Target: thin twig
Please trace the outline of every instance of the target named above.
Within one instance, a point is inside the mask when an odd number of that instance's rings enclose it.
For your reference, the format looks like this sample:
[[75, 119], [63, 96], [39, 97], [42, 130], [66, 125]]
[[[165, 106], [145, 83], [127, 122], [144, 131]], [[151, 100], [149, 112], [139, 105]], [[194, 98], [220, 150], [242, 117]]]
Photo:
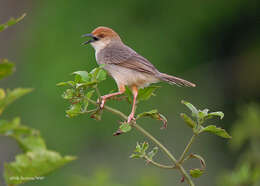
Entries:
[[156, 162], [150, 159], [146, 156], [144, 156], [144, 159], [148, 162], [146, 163], [150, 163], [157, 167], [165, 169], [175, 169], [176, 168], [175, 165], [170, 165], [172, 166], [166, 165], [164, 165]]
[[[176, 168], [179, 169], [182, 174], [187, 182], [188, 182], [190, 186], [195, 186], [191, 178], [187, 172], [186, 171], [181, 164], [179, 164], [177, 160], [164, 145], [160, 143], [157, 139], [144, 129], [136, 123], [135, 122], [131, 122], [132, 126], [133, 127], [137, 129], [140, 132], [150, 139], [162, 149], [173, 162]], [[127, 120], [128, 118], [126, 115], [118, 110], [115, 109], [108, 106], [104, 106], [104, 110], [105, 109], [113, 113], [118, 115], [124, 119]], [[89, 98], [89, 102], [90, 102], [95, 105], [99, 105], [96, 102], [90, 99]]]
[[98, 96], [98, 99], [102, 98], [101, 97], [101, 95], [97, 85], [95, 87], [96, 92]]
[[185, 157], [189, 151], [193, 142], [194, 142], [195, 138], [197, 135], [194, 134], [191, 138], [190, 140], [186, 146], [179, 160], [180, 165], [181, 164], [185, 161]]

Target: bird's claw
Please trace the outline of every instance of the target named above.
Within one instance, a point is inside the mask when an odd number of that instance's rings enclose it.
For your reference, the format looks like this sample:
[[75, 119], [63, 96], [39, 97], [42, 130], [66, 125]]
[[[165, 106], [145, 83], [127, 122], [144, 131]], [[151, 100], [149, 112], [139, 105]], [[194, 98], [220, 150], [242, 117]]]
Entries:
[[106, 100], [102, 95], [99, 99], [98, 97], [98, 101], [97, 101], [99, 105], [99, 108], [102, 109], [104, 108], [105, 102]]

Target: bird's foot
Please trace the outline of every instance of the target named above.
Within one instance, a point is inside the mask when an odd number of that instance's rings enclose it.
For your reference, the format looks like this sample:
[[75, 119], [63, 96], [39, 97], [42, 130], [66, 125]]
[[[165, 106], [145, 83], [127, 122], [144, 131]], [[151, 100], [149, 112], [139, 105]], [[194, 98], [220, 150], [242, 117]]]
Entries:
[[103, 109], [106, 101], [106, 98], [104, 96], [100, 96], [102, 97], [98, 98], [98, 101], [97, 101], [99, 105], [99, 108], [102, 109]]
[[132, 120], [135, 121], [134, 114], [135, 113], [131, 113], [128, 117], [127, 123], [130, 123]]

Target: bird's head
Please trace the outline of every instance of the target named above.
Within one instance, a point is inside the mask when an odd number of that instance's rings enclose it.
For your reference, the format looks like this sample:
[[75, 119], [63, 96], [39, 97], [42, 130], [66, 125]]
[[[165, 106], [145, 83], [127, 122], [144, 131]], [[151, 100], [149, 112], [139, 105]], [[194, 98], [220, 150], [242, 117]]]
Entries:
[[89, 43], [94, 47], [96, 51], [102, 49], [107, 46], [110, 42], [117, 41], [121, 41], [121, 40], [118, 34], [113, 30], [111, 28], [100, 26], [95, 29], [89, 34], [85, 34], [81, 37], [90, 37], [91, 39], [83, 43], [83, 45], [89, 44]]

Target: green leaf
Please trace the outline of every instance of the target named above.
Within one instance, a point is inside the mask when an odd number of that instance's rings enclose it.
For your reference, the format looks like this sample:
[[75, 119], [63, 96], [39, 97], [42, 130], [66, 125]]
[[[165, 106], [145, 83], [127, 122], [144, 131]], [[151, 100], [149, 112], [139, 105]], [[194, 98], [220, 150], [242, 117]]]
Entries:
[[4, 89], [0, 88], [0, 101], [5, 98], [6, 94]]
[[142, 148], [140, 144], [139, 143], [138, 141], [136, 147], [135, 152], [139, 152], [139, 154], [142, 150]]
[[204, 170], [206, 168], [206, 164], [204, 158], [202, 156], [195, 154], [190, 154], [189, 159], [195, 158], [199, 160], [200, 160], [201, 166]]
[[224, 115], [224, 113], [220, 111], [216, 112], [212, 112], [208, 114], [207, 115], [207, 119], [212, 118], [210, 117], [217, 116], [221, 118], [219, 119], [223, 119]]
[[197, 125], [195, 121], [193, 121], [190, 117], [183, 113], [181, 113], [181, 116], [187, 125], [192, 128], [196, 127], [196, 125]]
[[149, 147], [149, 144], [146, 142], [144, 142], [140, 145], [137, 141], [137, 144], [133, 154], [129, 157], [132, 158], [142, 158], [146, 155], [146, 151]]
[[101, 68], [98, 72], [97, 77], [96, 75], [96, 79], [100, 82], [106, 80], [106, 75], [107, 73], [102, 69]]
[[8, 28], [8, 27], [13, 25], [17, 23], [23, 19], [26, 15], [25, 12], [23, 15], [16, 19], [13, 18], [9, 19], [9, 21], [5, 23], [0, 25], [0, 32]]
[[87, 71], [78, 71], [74, 72], [71, 74], [78, 75], [79, 78], [80, 76], [79, 81], [80, 82], [89, 82], [90, 80], [90, 79], [89, 75]]
[[67, 89], [62, 95], [63, 99], [70, 100], [74, 97], [74, 93], [75, 93], [74, 89]]
[[46, 149], [46, 146], [44, 141], [41, 137], [39, 131], [27, 127], [20, 124], [20, 119], [18, 118], [16, 118], [11, 121], [1, 120], [0, 121], [0, 134], [3, 135], [11, 137], [15, 139], [24, 152], [27, 151], [32, 151], [42, 149]]
[[154, 119], [159, 120], [163, 122], [163, 128], [166, 128], [167, 126], [167, 121], [166, 117], [161, 114], [155, 109], [147, 112], [145, 112], [138, 114], [136, 120], [143, 117], [150, 117]]
[[[6, 183], [10, 185], [13, 184], [21, 184], [30, 180], [36, 177], [43, 176], [53, 171], [74, 160], [75, 160], [75, 157], [69, 156], [62, 157], [59, 153], [53, 151], [45, 150], [37, 150], [39, 151], [28, 152], [25, 154], [21, 154], [16, 156], [15, 161], [10, 163], [5, 163], [4, 168], [5, 168], [4, 172], [4, 176]], [[26, 179], [14, 179], [17, 178], [22, 178], [22, 177]]]
[[68, 82], [59, 82], [61, 83], [57, 83], [56, 86], [67, 86], [68, 84]]
[[149, 86], [142, 89], [139, 89], [137, 100], [140, 101], [145, 101], [149, 99], [150, 99], [150, 97], [155, 95], [154, 91], [155, 92], [159, 87], [160, 89], [160, 86]]
[[134, 153], [130, 155], [131, 160], [132, 159], [136, 159], [141, 158], [139, 154], [136, 154]]
[[17, 141], [19, 145], [23, 150], [24, 151], [33, 151], [37, 150], [46, 149], [46, 145], [43, 139], [38, 135], [34, 135], [23, 137], [20, 135], [18, 137], [14, 136], [14, 137]]
[[209, 132], [214, 134], [223, 138], [232, 138], [225, 130], [221, 128], [217, 128], [217, 127], [213, 125], [210, 125], [206, 127], [201, 130], [201, 132]]
[[88, 107], [89, 103], [88, 99], [92, 99], [91, 98], [95, 91], [93, 90], [90, 91], [86, 93], [88, 94], [85, 95], [84, 102], [84, 107], [83, 112], [86, 112]]
[[98, 109], [91, 115], [91, 119], [92, 118], [96, 120], [100, 121], [102, 116], [103, 110], [102, 109]]
[[132, 128], [130, 124], [125, 122], [121, 124], [119, 128], [123, 133], [127, 133], [127, 132], [131, 131]]
[[96, 81], [96, 80], [100, 82], [106, 79], [106, 73], [107, 75], [106, 71], [103, 70], [103, 66], [99, 66], [101, 67], [94, 68], [90, 73], [92, 76], [92, 81]]
[[18, 118], [13, 119], [11, 122], [4, 120], [0, 120], [0, 134], [3, 135], [8, 135], [8, 133], [11, 133], [9, 132], [17, 128], [18, 126], [19, 128], [20, 123], [20, 119]]
[[6, 59], [1, 60], [0, 58], [0, 79], [1, 79], [13, 73], [14, 69], [14, 64], [9, 62], [7, 59]]
[[74, 86], [77, 84], [73, 81], [68, 81], [66, 82], [61, 82], [56, 84], [56, 86]]
[[186, 101], [182, 100], [181, 103], [185, 105], [191, 110], [192, 114], [193, 117], [197, 117], [198, 115], [198, 110], [190, 103]]
[[141, 145], [142, 151], [143, 152], [147, 152], [145, 151], [149, 148], [149, 144], [147, 142], [143, 142], [142, 147]]
[[77, 116], [80, 114], [81, 114], [81, 107], [80, 103], [75, 103], [77, 104], [72, 104], [69, 109], [69, 110], [64, 111], [66, 112], [66, 116], [70, 118]]
[[204, 120], [204, 119], [208, 114], [209, 109], [203, 109], [205, 110], [200, 111], [202, 110], [198, 110], [198, 116], [200, 120]]
[[190, 170], [190, 174], [193, 178], [197, 178], [201, 176], [202, 174], [203, 176], [204, 170], [200, 169], [192, 169]]
[[0, 116], [1, 114], [5, 108], [7, 106], [17, 99], [27, 94], [33, 90], [34, 89], [26, 88], [17, 88], [11, 91], [9, 90], [7, 90], [5, 98], [0, 100]]
[[155, 147], [152, 149], [153, 150], [148, 153], [147, 154], [148, 159], [150, 160], [154, 159], [153, 158], [157, 153], [159, 149], [157, 148], [159, 147]]

